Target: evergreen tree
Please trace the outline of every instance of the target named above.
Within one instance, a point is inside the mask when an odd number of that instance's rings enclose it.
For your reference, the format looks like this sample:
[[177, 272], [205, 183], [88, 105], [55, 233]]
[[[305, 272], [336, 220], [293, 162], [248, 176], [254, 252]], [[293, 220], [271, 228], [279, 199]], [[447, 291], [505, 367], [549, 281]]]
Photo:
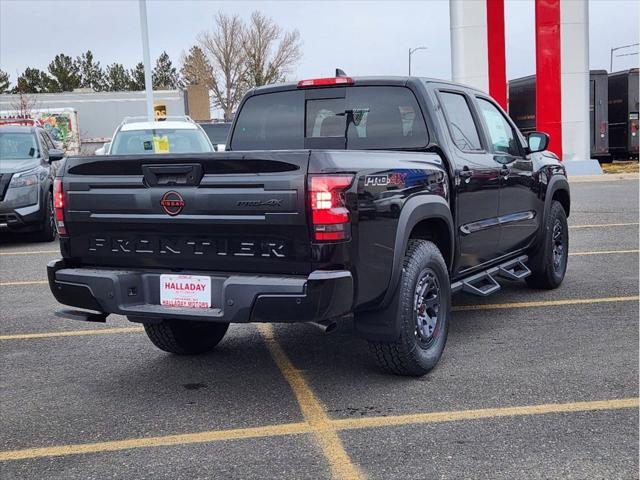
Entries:
[[10, 82], [8, 73], [7, 73], [2, 70], [0, 70], [0, 93], [4, 93], [8, 91], [9, 90]]
[[183, 65], [181, 69], [181, 72], [183, 80], [186, 85], [203, 85], [210, 88], [213, 74], [211, 65], [205, 53], [199, 46], [195, 45], [190, 48], [188, 54], [183, 54], [182, 61]]
[[122, 64], [114, 63], [106, 68], [105, 88], [109, 91], [126, 91], [130, 89], [132, 81], [129, 73]]
[[177, 69], [173, 66], [168, 54], [164, 50], [157, 60], [152, 73], [152, 81], [154, 89], [177, 89], [180, 85], [180, 77]]
[[56, 81], [61, 91], [72, 91], [80, 85], [79, 67], [70, 56], [60, 53], [54, 59], [48, 66], [48, 70], [51, 75]]
[[92, 52], [89, 50], [78, 58], [77, 56], [76, 62], [79, 68], [80, 76], [80, 87], [85, 88], [90, 88], [96, 91], [102, 91], [104, 88], [104, 72], [100, 66], [100, 62], [95, 62]]
[[143, 63], [139, 62], [135, 67], [130, 70], [130, 85], [129, 89], [133, 91], [141, 91], [145, 90], [144, 67]]
[[43, 93], [59, 91], [59, 86], [56, 81], [49, 76], [44, 72], [38, 69], [29, 67], [17, 78], [16, 85], [12, 91], [14, 93]]

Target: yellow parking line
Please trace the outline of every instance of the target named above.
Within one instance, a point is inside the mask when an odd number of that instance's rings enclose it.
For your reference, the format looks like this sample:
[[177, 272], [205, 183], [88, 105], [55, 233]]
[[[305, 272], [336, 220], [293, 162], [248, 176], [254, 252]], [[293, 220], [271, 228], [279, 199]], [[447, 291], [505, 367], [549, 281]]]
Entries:
[[0, 282], [0, 286], [12, 286], [31, 285], [39, 285], [46, 284], [49, 282], [45, 280], [35, 280], [33, 281], [16, 281], [4, 282]]
[[90, 329], [50, 332], [36, 333], [18, 334], [0, 335], [0, 340], [12, 340], [33, 339], [59, 337], [108, 334], [127, 333], [135, 333], [144, 331], [143, 327], [120, 327], [118, 328]]
[[569, 228], [572, 229], [598, 228], [614, 227], [625, 226], [635, 226], [639, 225], [639, 222], [629, 222], [625, 223], [621, 223], [601, 224], [594, 224], [574, 225], [570, 225]]
[[[623, 297], [606, 297], [582, 299], [570, 299], [545, 301], [517, 302], [497, 304], [460, 305], [452, 307], [454, 311], [462, 311], [504, 309], [530, 308], [556, 306], [620, 302], [636, 301], [640, 300], [640, 296], [627, 296]], [[117, 328], [90, 329], [47, 332], [4, 335], [0, 335], [0, 340], [9, 340], [32, 339], [56, 337], [77, 336], [100, 334], [133, 333], [143, 332], [143, 328], [139, 327], [119, 327]]]
[[60, 250], [36, 250], [32, 251], [18, 251], [0, 252], [0, 256], [22, 255], [41, 254], [60, 254]]
[[356, 479], [363, 478], [357, 467], [353, 464], [335, 430], [331, 425], [331, 421], [322, 405], [308, 385], [303, 375], [294, 366], [275, 338], [272, 324], [258, 324], [258, 328], [260, 333], [266, 341], [269, 351], [275, 362], [290, 385], [295, 395], [306, 421], [313, 433], [329, 463], [333, 478], [338, 479]]
[[[63, 456], [142, 448], [183, 445], [199, 443], [303, 434], [308, 433], [317, 433], [309, 422], [301, 422], [276, 425], [236, 429], [218, 430], [153, 437], [139, 438], [91, 443], [65, 445], [4, 451], [0, 451], [0, 461], [7, 461], [59, 456]], [[326, 427], [333, 431], [377, 428], [402, 425], [412, 425], [508, 417], [541, 415], [548, 414], [619, 410], [623, 409], [638, 408], [640, 400], [636, 397], [619, 399], [493, 408], [486, 409], [420, 413], [394, 416], [328, 420]]]
[[495, 304], [461, 305], [452, 307], [453, 311], [488, 310], [503, 309], [532, 308], [554, 306], [561, 306], [587, 304], [621, 302], [636, 301], [640, 300], [640, 296], [626, 296], [622, 297], [606, 297], [582, 299], [573, 299], [542, 301], [518, 302]]
[[346, 430], [404, 425], [447, 422], [514, 416], [525, 416], [558, 413], [570, 413], [590, 411], [613, 410], [631, 408], [636, 408], [640, 405], [638, 397], [621, 399], [553, 404], [548, 404], [458, 411], [425, 413], [380, 417], [369, 417], [354, 419], [342, 419], [332, 421], [333, 425], [340, 430]]
[[306, 423], [291, 423], [287, 424], [259, 427], [209, 431], [194, 433], [130, 439], [81, 444], [75, 444], [7, 451], [0, 452], [0, 461], [15, 460], [94, 453], [141, 448], [145, 448], [211, 442], [219, 441], [301, 434], [310, 432], [310, 426]]
[[575, 256], [596, 255], [620, 254], [635, 253], [639, 253], [640, 250], [636, 249], [631, 249], [627, 250], [619, 250], [597, 251], [570, 252], [568, 256]]

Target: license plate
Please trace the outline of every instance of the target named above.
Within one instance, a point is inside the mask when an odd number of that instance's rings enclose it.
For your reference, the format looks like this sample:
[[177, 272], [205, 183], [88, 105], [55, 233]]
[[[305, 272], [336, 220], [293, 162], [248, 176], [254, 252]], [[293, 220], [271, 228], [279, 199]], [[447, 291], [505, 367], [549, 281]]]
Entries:
[[188, 308], [211, 308], [211, 278], [206, 276], [180, 275], [160, 275], [160, 301], [161, 305], [166, 306]]

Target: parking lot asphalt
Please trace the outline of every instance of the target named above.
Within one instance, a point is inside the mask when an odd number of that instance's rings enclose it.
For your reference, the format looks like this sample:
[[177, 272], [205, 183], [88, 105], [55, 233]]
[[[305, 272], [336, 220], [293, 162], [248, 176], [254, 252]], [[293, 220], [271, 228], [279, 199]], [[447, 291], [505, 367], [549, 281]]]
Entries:
[[46, 284], [46, 262], [57, 256], [57, 243], [33, 243], [15, 236], [0, 243], [0, 477], [4, 479], [201, 478], [366, 478], [375, 479], [452, 478], [638, 478], [638, 181], [571, 184], [570, 259], [565, 283], [555, 291], [532, 291], [522, 283], [505, 283], [500, 293], [485, 299], [463, 295], [454, 297], [455, 312], [445, 352], [436, 370], [419, 379], [388, 376], [377, 369], [364, 341], [353, 338], [349, 320], [330, 336], [308, 325], [233, 325], [215, 353], [196, 357], [171, 356], [154, 348], [138, 325], [112, 315], [107, 325], [78, 323], [53, 316], [57, 305]]

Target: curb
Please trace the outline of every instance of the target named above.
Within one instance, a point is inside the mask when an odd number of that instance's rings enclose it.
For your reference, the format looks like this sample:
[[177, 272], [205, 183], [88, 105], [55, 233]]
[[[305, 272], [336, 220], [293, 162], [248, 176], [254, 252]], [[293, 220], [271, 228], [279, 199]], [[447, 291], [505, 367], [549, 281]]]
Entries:
[[604, 182], [612, 181], [627, 180], [640, 180], [640, 174], [636, 173], [631, 173], [609, 174], [604, 173], [601, 175], [569, 176], [569, 182], [572, 183]]

